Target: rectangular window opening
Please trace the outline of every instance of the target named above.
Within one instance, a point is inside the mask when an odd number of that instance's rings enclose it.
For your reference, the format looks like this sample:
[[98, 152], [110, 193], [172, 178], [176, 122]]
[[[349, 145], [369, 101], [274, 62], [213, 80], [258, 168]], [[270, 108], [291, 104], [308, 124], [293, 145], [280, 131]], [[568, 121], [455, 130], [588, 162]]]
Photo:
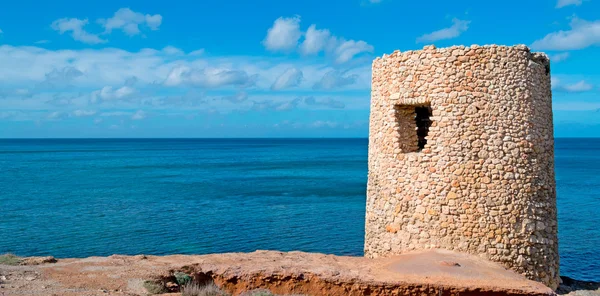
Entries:
[[396, 125], [398, 132], [398, 141], [399, 147], [403, 153], [418, 152], [424, 149], [427, 143], [427, 140], [429, 129], [432, 123], [431, 118], [432, 113], [430, 105], [395, 105]]

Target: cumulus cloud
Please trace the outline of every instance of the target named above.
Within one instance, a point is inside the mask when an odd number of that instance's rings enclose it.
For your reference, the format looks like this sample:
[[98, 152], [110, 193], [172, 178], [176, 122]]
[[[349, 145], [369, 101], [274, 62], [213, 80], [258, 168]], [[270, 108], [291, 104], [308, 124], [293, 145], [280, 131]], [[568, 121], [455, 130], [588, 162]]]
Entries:
[[76, 40], [84, 43], [91, 44], [95, 44], [104, 43], [108, 41], [100, 38], [97, 34], [93, 34], [88, 32], [83, 27], [88, 24], [88, 19], [66, 18], [62, 18], [54, 21], [51, 25], [52, 29], [57, 30], [61, 35], [67, 32], [71, 32], [71, 36]]
[[357, 41], [351, 40], [345, 41], [341, 40], [339, 44], [334, 50], [335, 58], [336, 63], [344, 63], [350, 60], [355, 56], [361, 53], [368, 52], [373, 52], [374, 47], [363, 41]]
[[331, 38], [331, 34], [329, 30], [325, 29], [317, 29], [316, 25], [312, 24], [307, 30], [304, 36], [304, 40], [300, 46], [300, 52], [305, 55], [316, 54], [330, 46]]
[[[157, 30], [162, 22], [162, 16], [158, 14], [152, 15], [135, 12], [128, 8], [120, 8], [111, 18], [105, 19], [98, 19], [97, 23], [101, 25], [104, 29], [104, 34], [108, 34], [115, 30], [121, 30], [127, 35], [132, 36], [140, 34], [140, 26], [142, 25], [152, 30]], [[105, 43], [109, 40], [102, 39], [98, 34], [91, 33], [83, 28], [89, 23], [89, 19], [67, 18], [62, 18], [52, 21], [51, 28], [62, 34], [70, 32], [74, 40], [89, 44], [96, 44]], [[35, 43], [40, 44], [50, 42], [46, 40], [41, 40]]]
[[531, 48], [537, 50], [577, 50], [600, 44], [600, 20], [590, 22], [576, 17], [571, 20], [570, 25], [571, 29], [566, 31], [559, 31], [548, 34], [541, 39], [537, 40], [532, 43]]
[[284, 101], [265, 100], [263, 101], [254, 101], [252, 106], [252, 110], [259, 111], [267, 111], [265, 110], [274, 111], [287, 111], [295, 109], [299, 104], [301, 102], [301, 98], [295, 98], [295, 99]]
[[374, 51], [374, 47], [363, 41], [346, 40], [332, 35], [328, 29], [317, 29], [313, 23], [308, 29], [305, 34], [305, 37], [299, 48], [301, 54], [306, 55], [313, 55], [322, 52], [332, 55], [336, 63], [344, 63], [350, 60], [355, 56], [362, 53], [369, 53]]
[[[169, 55], [164, 48], [156, 49], [144, 48], [134, 52], [114, 48], [57, 50], [31, 46], [0, 45], [0, 80], [5, 84], [6, 90], [0, 86], [0, 107], [3, 111], [23, 110], [39, 112], [33, 120], [46, 119], [49, 112], [59, 110], [66, 112], [66, 116], [72, 120], [81, 120], [91, 124], [94, 118], [104, 118], [105, 128], [114, 122], [103, 115], [99, 108], [108, 108], [128, 113], [117, 120], [130, 120], [136, 110], [140, 109], [149, 114], [163, 115], [162, 110], [194, 110], [195, 114], [200, 110], [216, 109], [220, 112], [234, 112], [238, 110], [270, 110], [274, 112], [305, 108], [314, 109], [341, 108], [341, 101], [349, 108], [368, 108], [368, 103], [359, 103], [365, 100], [353, 98], [348, 100], [335, 97], [340, 102], [316, 96], [314, 101], [305, 99], [310, 93], [299, 98], [269, 91], [293, 88], [303, 93], [311, 92], [313, 87], [319, 90], [338, 89], [368, 90], [370, 79], [370, 63], [358, 64], [350, 70], [333, 68], [324, 61], [291, 60], [282, 64], [280, 57], [214, 56], [192, 56], [188, 54]], [[43, 83], [70, 87], [50, 88], [38, 87]], [[97, 110], [95, 115], [91, 115], [92, 110]]]
[[307, 105], [314, 106], [322, 106], [335, 109], [343, 109], [345, 108], [345, 104], [343, 102], [330, 98], [317, 99], [313, 97], [308, 97], [304, 99], [304, 103]]
[[333, 70], [326, 73], [313, 87], [313, 89], [321, 89], [326, 90], [343, 87], [344, 86], [350, 85], [355, 83], [359, 75], [354, 74], [350, 75], [345, 72]]
[[97, 112], [93, 110], [74, 110], [72, 113], [73, 116], [78, 117], [87, 117], [95, 115]]
[[417, 43], [434, 42], [439, 40], [443, 40], [455, 38], [459, 36], [463, 33], [468, 30], [470, 21], [462, 20], [455, 18], [452, 21], [452, 26], [432, 32], [432, 33], [425, 34], [417, 38], [416, 41]]
[[[306, 32], [303, 33], [300, 29], [300, 17], [288, 18], [280, 17], [268, 31], [267, 36], [263, 43], [268, 50], [275, 51], [291, 51], [297, 47], [298, 51], [303, 55], [315, 55], [324, 52], [334, 57], [335, 63], [344, 63], [348, 61], [358, 54], [373, 52], [375, 48], [364, 41], [347, 40], [341, 37], [334, 36], [328, 29], [317, 29], [315, 24], [310, 25]], [[304, 38], [302, 42], [298, 47], [298, 42], [303, 34]]]
[[[54, 50], [31, 46], [20, 46], [0, 45], [0, 82], [20, 88], [25, 88], [43, 83], [48, 79], [56, 86], [77, 86], [77, 90], [89, 94], [106, 86], [120, 87], [125, 86], [134, 87], [140, 91], [149, 87], [154, 91], [159, 91], [168, 85], [171, 90], [181, 87], [212, 88], [244, 88], [248, 87], [269, 90], [283, 73], [293, 67], [303, 74], [302, 82], [294, 87], [298, 89], [309, 89], [322, 78], [326, 72], [332, 70], [325, 61], [292, 60], [282, 64], [279, 57], [262, 57], [250, 58], [246, 56], [197, 56], [190, 53], [174, 57], [165, 53], [162, 49], [143, 48], [137, 51], [129, 51], [113, 48], [65, 50]], [[370, 83], [370, 61], [357, 61], [351, 73], [357, 75], [356, 88], [369, 89]], [[129, 84], [124, 81], [130, 81], [136, 85]], [[172, 92], [168, 95], [176, 95]]]
[[299, 85], [302, 81], [303, 77], [303, 72], [296, 68], [289, 68], [279, 76], [276, 80], [271, 86], [271, 90], [280, 90], [294, 87]]
[[151, 30], [158, 30], [158, 29], [162, 22], [162, 16], [158, 14], [153, 15], [136, 12], [128, 8], [121, 8], [114, 13], [113, 17], [106, 19], [99, 19], [98, 23], [104, 27], [105, 33], [110, 33], [114, 30], [122, 30], [126, 35], [132, 36], [140, 34], [140, 25], [146, 26]]
[[561, 8], [567, 6], [573, 5], [578, 6], [582, 4], [582, 0], [558, 0], [556, 6], [556, 8]]
[[287, 18], [281, 17], [274, 21], [273, 26], [268, 29], [266, 38], [263, 40], [263, 44], [269, 51], [287, 51], [295, 48], [302, 34], [300, 30], [300, 17], [298, 16]]
[[164, 82], [164, 85], [169, 86], [189, 85], [193, 86], [209, 88], [214, 88], [228, 86], [248, 87], [253, 85], [257, 79], [257, 75], [249, 75], [244, 71], [219, 68], [212, 68], [196, 69], [186, 66], [177, 66], [172, 69]]
[[589, 91], [593, 89], [593, 86], [583, 80], [573, 83], [564, 83], [560, 80], [557, 78], [553, 77], [551, 82], [552, 86], [552, 89], [556, 91], [573, 92], [584, 92]]
[[106, 86], [101, 89], [93, 92], [92, 91], [91, 98], [91, 103], [95, 103], [103, 101], [109, 101], [123, 99], [128, 97], [135, 93], [135, 89], [129, 86], [124, 86], [115, 89], [111, 86]]

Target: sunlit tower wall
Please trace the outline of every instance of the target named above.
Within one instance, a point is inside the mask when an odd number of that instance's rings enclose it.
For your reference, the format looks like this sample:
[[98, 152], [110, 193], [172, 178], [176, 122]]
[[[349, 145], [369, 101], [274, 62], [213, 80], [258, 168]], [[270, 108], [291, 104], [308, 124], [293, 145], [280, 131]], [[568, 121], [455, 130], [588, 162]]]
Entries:
[[551, 83], [549, 60], [545, 54], [532, 52], [525, 46], [493, 46], [482, 46], [439, 48], [428, 46], [422, 50], [393, 53], [376, 59], [372, 66], [372, 93], [371, 97], [365, 245], [365, 257], [385, 257], [416, 250], [439, 248], [479, 255], [554, 288], [558, 286], [559, 272]]

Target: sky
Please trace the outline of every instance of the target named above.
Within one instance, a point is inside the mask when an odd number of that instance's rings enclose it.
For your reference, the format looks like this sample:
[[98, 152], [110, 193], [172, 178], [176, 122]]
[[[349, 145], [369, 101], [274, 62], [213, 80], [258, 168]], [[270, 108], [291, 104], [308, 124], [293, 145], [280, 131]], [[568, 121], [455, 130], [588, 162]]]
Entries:
[[545, 51], [551, 59], [555, 137], [600, 137], [600, 0], [411, 1], [397, 0], [323, 0], [283, 1], [279, 0], [177, 1], [43, 1], [21, 0], [4, 3], [0, 13], [0, 138], [229, 137], [368, 137], [371, 65], [373, 59], [398, 49], [402, 51], [420, 49], [429, 44], [439, 47], [479, 44], [527, 45], [534, 51]]

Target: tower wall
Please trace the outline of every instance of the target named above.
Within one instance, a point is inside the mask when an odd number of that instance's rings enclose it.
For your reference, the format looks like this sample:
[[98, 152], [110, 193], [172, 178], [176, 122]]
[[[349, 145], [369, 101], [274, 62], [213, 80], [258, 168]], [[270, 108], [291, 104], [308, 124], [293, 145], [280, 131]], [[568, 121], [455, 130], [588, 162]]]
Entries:
[[[493, 46], [454, 47], [437, 49], [431, 45], [419, 51], [396, 52], [374, 60], [372, 68], [372, 89], [370, 121], [365, 251], [367, 257], [390, 256], [412, 250], [440, 248], [480, 255], [554, 288], [558, 286], [558, 253], [551, 88], [548, 59], [544, 54], [532, 53], [524, 46]], [[423, 107], [429, 110], [429, 116], [422, 116]]]

